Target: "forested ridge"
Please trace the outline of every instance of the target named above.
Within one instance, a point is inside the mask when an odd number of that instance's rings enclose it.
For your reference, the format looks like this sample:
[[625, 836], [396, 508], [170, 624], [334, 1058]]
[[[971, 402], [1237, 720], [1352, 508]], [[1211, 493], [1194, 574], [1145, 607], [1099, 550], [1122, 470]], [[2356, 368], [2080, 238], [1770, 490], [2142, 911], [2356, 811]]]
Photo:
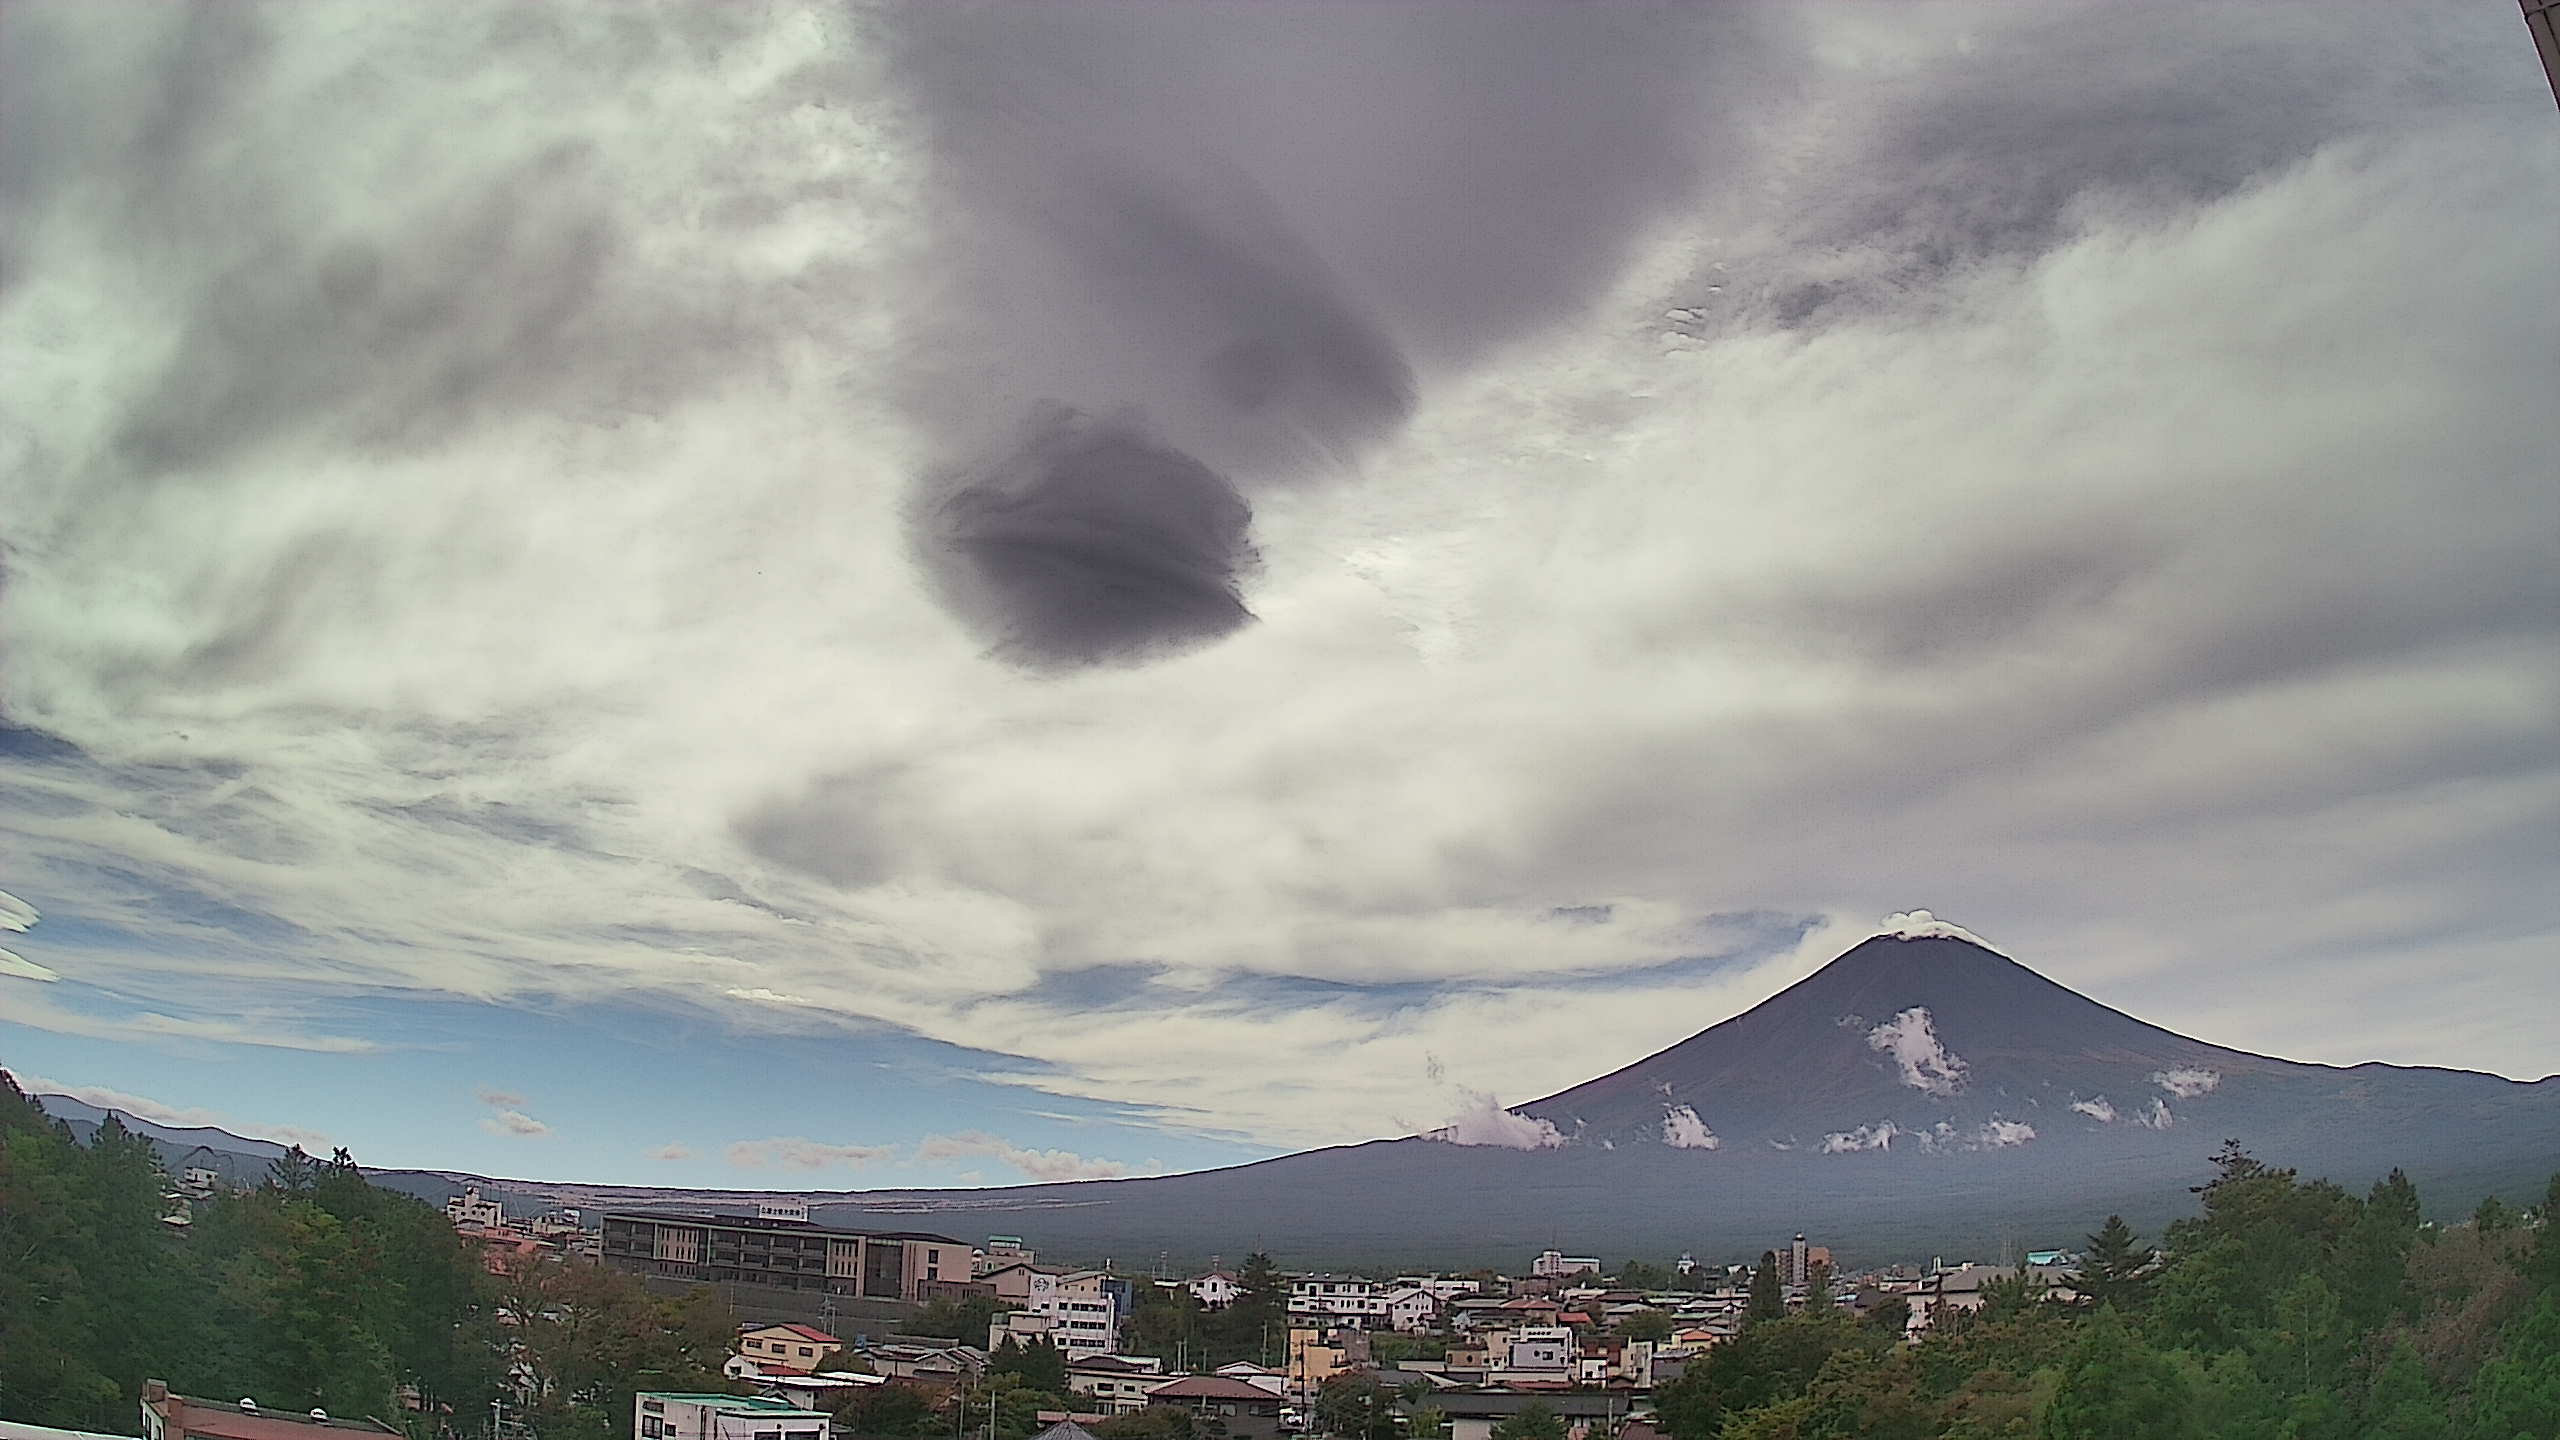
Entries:
[[1935, 1440], [1940, 1437], [2016, 1437], [2020, 1440], [2547, 1440], [2560, 1434], [2560, 1225], [2560, 1175], [2539, 1210], [2520, 1214], [2493, 1196], [2464, 1224], [2441, 1228], [2422, 1221], [2418, 1191], [2397, 1169], [2363, 1195], [2263, 1163], [2232, 1143], [2216, 1156], [2210, 1180], [2196, 1187], [2200, 1213], [2170, 1226], [2155, 1255], [2114, 1218], [2092, 1235], [2068, 1304], [2047, 1297], [2022, 1278], [1991, 1287], [1979, 1312], [1942, 1315], [1916, 1347], [1901, 1344], [1902, 1309], [1890, 1303], [1864, 1320], [1828, 1307], [1757, 1320], [1656, 1392], [1659, 1417], [1674, 1440]]

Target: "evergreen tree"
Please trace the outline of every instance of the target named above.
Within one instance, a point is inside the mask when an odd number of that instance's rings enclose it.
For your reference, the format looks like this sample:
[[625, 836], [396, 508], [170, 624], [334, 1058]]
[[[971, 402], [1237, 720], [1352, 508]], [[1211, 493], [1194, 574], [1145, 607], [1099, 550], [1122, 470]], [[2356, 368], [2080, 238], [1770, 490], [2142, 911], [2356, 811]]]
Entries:
[[1804, 1304], [1807, 1309], [1826, 1309], [1832, 1305], [1832, 1280], [1831, 1267], [1827, 1261], [1817, 1260], [1808, 1264], [1807, 1291]]
[[1778, 1319], [1785, 1314], [1784, 1298], [1777, 1269], [1777, 1259], [1774, 1251], [1765, 1251], [1759, 1264], [1752, 1272], [1744, 1314], [1745, 1323]]
[[2103, 1314], [2091, 1322], [2065, 1369], [2039, 1432], [2044, 1440], [2189, 1440], [2200, 1435], [2191, 1386], [2171, 1359], [2144, 1345], [2112, 1314]]
[[2513, 1209], [2500, 1197], [2492, 1193], [2479, 1201], [2472, 1218], [2476, 1228], [2483, 1234], [2496, 1234], [2512, 1228], [2516, 1222]]
[[2109, 1215], [2099, 1232], [2087, 1236], [2088, 1246], [2078, 1270], [2068, 1277], [2068, 1285], [2091, 1305], [2129, 1308], [2139, 1301], [2145, 1284], [2143, 1272], [2152, 1259], [2148, 1253], [2135, 1249], [2135, 1234], [2120, 1215]]

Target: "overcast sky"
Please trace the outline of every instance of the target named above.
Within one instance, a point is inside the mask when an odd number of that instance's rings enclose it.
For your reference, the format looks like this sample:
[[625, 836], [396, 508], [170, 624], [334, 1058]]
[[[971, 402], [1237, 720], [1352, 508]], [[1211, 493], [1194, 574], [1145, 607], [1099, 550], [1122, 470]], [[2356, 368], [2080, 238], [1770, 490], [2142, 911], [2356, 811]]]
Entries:
[[166, 1115], [327, 1136], [369, 1160], [602, 1180], [849, 1186], [1143, 1173], [1418, 1130], [1608, 1071], [1753, 1004], [1903, 910], [1927, 906], [2091, 996], [2207, 1040], [2294, 1057], [2546, 1072], [2560, 991], [2560, 577], [2551, 380], [2560, 367], [2560, 117], [2507, 3], [1696, 6], [245, 5], [0, 8], [0, 892], [0, 1065]]

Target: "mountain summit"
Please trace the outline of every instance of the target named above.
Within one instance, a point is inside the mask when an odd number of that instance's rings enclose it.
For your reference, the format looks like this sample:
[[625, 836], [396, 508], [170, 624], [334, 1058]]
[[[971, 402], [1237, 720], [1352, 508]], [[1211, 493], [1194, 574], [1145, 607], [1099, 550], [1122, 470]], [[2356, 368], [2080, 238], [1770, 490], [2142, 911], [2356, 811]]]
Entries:
[[2159, 1130], [2176, 1122], [2166, 1104], [2211, 1095], [2224, 1075], [2262, 1073], [2278, 1062], [2197, 1042], [2103, 1006], [1969, 939], [1927, 934], [1872, 937], [1754, 1009], [1619, 1071], [1519, 1108], [1521, 1113], [1553, 1123], [1562, 1135], [1618, 1145], [1663, 1139], [1701, 1149], [1700, 1126], [1722, 1144], [1750, 1141], [1776, 1148], [2004, 1147], [2025, 1144], [2056, 1128], [2131, 1119]]
[[[2524, 1189], [2560, 1167], [2560, 1076], [2529, 1084], [2471, 1072], [2368, 1064], [2345, 1068], [2299, 1063], [2216, 1046], [2151, 1025], [2055, 983], [1920, 911], [1749, 1010], [1620, 1070], [1470, 1126], [1184, 1175], [991, 1189], [850, 1192], [811, 1200], [830, 1223], [1019, 1233], [1044, 1252], [1083, 1258], [1270, 1250], [1291, 1263], [1511, 1263], [1552, 1244], [1610, 1256], [1747, 1256], [1798, 1230], [1820, 1236], [1851, 1262], [1997, 1251], [2010, 1239], [2066, 1244], [2117, 1212], [2149, 1234], [2189, 1208], [2211, 1151], [2233, 1136], [2265, 1160], [2357, 1186], [2402, 1166], [2437, 1203], [2465, 1208], [2490, 1189]], [[528, 1200], [632, 1204], [646, 1192], [395, 1171], [380, 1178], [439, 1200], [465, 1182]], [[665, 1196], [671, 1207], [733, 1197], [690, 1190]]]

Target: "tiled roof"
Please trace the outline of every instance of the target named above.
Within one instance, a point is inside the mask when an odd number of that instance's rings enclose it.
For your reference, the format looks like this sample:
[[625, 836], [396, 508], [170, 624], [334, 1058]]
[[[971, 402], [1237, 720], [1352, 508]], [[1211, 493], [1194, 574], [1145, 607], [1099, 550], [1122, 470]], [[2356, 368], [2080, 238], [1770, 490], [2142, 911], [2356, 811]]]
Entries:
[[1265, 1388], [1222, 1376], [1186, 1376], [1149, 1392], [1149, 1399], [1197, 1399], [1266, 1402], [1276, 1406], [1281, 1398]]

